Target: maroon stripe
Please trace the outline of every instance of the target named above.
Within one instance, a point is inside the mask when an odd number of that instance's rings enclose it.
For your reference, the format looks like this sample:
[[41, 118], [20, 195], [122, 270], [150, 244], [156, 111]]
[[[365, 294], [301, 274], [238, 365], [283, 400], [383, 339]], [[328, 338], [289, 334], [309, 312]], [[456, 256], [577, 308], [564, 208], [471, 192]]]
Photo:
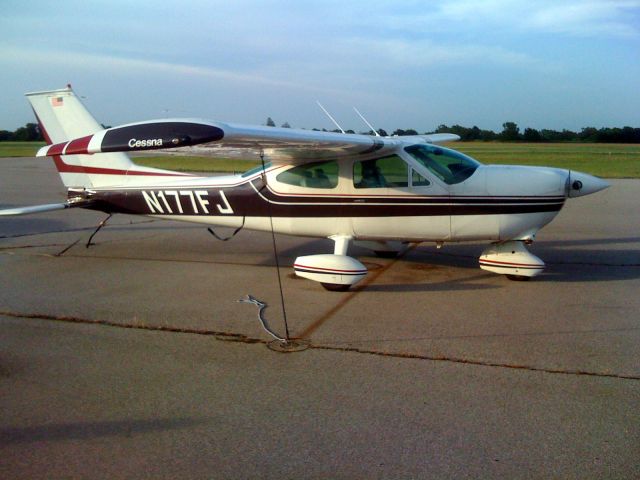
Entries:
[[66, 166], [66, 164], [64, 163], [59, 155], [56, 155], [52, 157], [54, 161], [54, 163], [58, 172], [62, 172]]
[[47, 145], [51, 145], [52, 141], [49, 135], [40, 119], [34, 109], [32, 107], [32, 111], [33, 111], [39, 126], [41, 132], [46, 141]]
[[544, 264], [540, 265], [541, 264], [525, 264], [510, 262], [504, 262], [492, 260], [484, 259], [480, 259], [480, 263], [498, 266], [510, 266], [517, 267], [540, 268], [544, 267]]
[[294, 269], [299, 268], [306, 269], [310, 271], [319, 271], [316, 273], [323, 273], [325, 272], [330, 273], [334, 273], [341, 274], [339, 273], [354, 274], [367, 273], [367, 270], [345, 270], [329, 268], [326, 268], [307, 266], [299, 264], [294, 264]]
[[86, 154], [88, 153], [87, 149], [91, 139], [92, 139], [93, 135], [90, 135], [83, 137], [70, 141], [64, 152], [65, 155], [74, 154]]
[[47, 153], [48, 156], [52, 156], [61, 155], [63, 152], [64, 148], [67, 144], [66, 142], [64, 143], [60, 143], [53, 145], [48, 148]]

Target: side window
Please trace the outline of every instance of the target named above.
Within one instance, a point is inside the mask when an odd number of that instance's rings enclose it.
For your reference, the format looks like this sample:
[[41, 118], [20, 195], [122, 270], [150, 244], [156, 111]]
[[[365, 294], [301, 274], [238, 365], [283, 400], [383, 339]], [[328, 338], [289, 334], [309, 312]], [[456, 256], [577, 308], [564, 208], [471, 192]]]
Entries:
[[411, 170], [411, 185], [412, 187], [421, 186], [426, 186], [430, 185], [430, 182], [418, 172], [416, 170], [412, 169]]
[[338, 184], [338, 177], [339, 167], [336, 161], [318, 162], [305, 164], [293, 167], [277, 175], [276, 180], [282, 183], [295, 186], [308, 188], [327, 189], [335, 188]]
[[354, 171], [353, 180], [355, 188], [389, 188], [408, 187], [408, 165], [401, 158], [396, 155], [389, 156], [377, 159], [367, 160], [354, 163]]

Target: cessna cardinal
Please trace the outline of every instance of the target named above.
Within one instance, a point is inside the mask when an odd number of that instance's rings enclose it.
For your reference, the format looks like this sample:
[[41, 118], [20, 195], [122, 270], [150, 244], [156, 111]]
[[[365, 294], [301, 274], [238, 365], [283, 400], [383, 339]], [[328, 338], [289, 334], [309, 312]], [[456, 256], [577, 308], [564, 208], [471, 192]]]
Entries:
[[[403, 242], [452, 242], [484, 240], [491, 243], [479, 258], [480, 268], [516, 279], [528, 279], [543, 271], [545, 264], [525, 248], [534, 240], [536, 233], [556, 216], [568, 198], [591, 194], [609, 186], [605, 181], [583, 173], [554, 168], [484, 165], [464, 154], [438, 144], [460, 138], [450, 134], [385, 137], [242, 125], [193, 119], [155, 120], [102, 129], [70, 88], [27, 94], [48, 145], [36, 155], [52, 157], [69, 195], [64, 203], [1, 210], [0, 215], [16, 215], [79, 207], [113, 213], [135, 214], [206, 224], [314, 237], [327, 237], [335, 241], [334, 252], [297, 257], [293, 266], [297, 275], [319, 282], [329, 290], [346, 290], [367, 275], [367, 269], [360, 261], [347, 255], [350, 242], [355, 241], [379, 253], [392, 252]], [[263, 159], [263, 166], [238, 175], [205, 177], [135, 165], [126, 153], [159, 149], [215, 157], [228, 157], [239, 152], [245, 158]]]

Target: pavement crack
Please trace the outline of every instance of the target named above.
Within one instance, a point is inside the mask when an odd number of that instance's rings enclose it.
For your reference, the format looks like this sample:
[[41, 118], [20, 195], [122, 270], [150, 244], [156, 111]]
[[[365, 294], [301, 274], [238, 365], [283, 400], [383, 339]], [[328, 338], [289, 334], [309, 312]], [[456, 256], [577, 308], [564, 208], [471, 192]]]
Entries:
[[[404, 352], [392, 352], [352, 347], [344, 347], [326, 344], [317, 344], [309, 343], [309, 349], [369, 355], [392, 358], [419, 360], [506, 369], [553, 374], [587, 377], [607, 378], [640, 381], [640, 375], [632, 375], [571, 369], [550, 368], [504, 362], [495, 362], [442, 355], [429, 355]], [[7, 311], [0, 311], [0, 316], [14, 318], [42, 320], [77, 324], [98, 325], [116, 328], [211, 336], [218, 340], [249, 344], [266, 344], [271, 341], [248, 336], [243, 334], [232, 332], [179, 327], [168, 325], [140, 324], [123, 323], [106, 320], [87, 319], [73, 316], [61, 316], [38, 313], [23, 313]]]
[[311, 344], [309, 348], [336, 351], [340, 351], [372, 355], [386, 357], [424, 360], [438, 362], [442, 362], [511, 369], [554, 374], [611, 378], [629, 380], [640, 380], [640, 375], [630, 375], [602, 372], [594, 372], [582, 370], [560, 369], [540, 367], [510, 363], [483, 361], [443, 355], [435, 356], [411, 353], [397, 352], [390, 352], [365, 349], [354, 347], [343, 347], [328, 345]]
[[212, 336], [223, 340], [240, 342], [245, 343], [267, 343], [267, 341], [246, 336], [242, 334], [230, 332], [190, 328], [176, 327], [168, 325], [138, 324], [116, 322], [107, 320], [89, 319], [71, 316], [62, 316], [38, 313], [22, 313], [6, 311], [0, 311], [0, 316], [4, 316], [14, 318], [33, 319], [69, 323], [95, 325], [117, 328], [175, 333], [194, 334], [199, 335]]

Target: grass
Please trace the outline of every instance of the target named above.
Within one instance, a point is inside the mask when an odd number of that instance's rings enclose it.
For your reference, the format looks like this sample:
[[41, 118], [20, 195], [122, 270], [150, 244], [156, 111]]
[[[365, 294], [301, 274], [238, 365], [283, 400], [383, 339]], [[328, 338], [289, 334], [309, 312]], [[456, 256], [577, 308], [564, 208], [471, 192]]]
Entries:
[[576, 170], [602, 177], [613, 178], [640, 178], [640, 145], [636, 144], [544, 143], [458, 142], [449, 146], [469, 155], [486, 164], [506, 164], [555, 167]]
[[[544, 143], [457, 142], [446, 145], [467, 154], [486, 164], [504, 164], [549, 166], [576, 170], [608, 178], [640, 178], [640, 144]], [[215, 159], [200, 157], [174, 156], [142, 156], [134, 158], [137, 164], [172, 170], [203, 172], [243, 172], [259, 164], [255, 160]], [[0, 157], [32, 157], [38, 149], [45, 144], [38, 142], [0, 142]]]
[[34, 157], [38, 149], [46, 144], [43, 142], [0, 142], [0, 158], [11, 157]]
[[199, 172], [241, 173], [259, 165], [259, 161], [237, 159], [221, 158], [216, 158], [180, 156], [140, 156], [133, 159], [137, 164], [145, 166], [180, 171]]

